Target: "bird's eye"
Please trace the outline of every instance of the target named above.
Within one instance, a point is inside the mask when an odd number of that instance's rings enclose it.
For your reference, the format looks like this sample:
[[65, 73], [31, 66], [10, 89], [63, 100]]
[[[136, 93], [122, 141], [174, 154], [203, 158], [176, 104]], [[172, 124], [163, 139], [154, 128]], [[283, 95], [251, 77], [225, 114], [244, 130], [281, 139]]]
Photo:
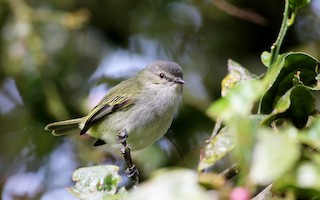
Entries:
[[160, 73], [159, 76], [160, 78], [164, 78], [165, 76], [165, 74], [164, 73]]

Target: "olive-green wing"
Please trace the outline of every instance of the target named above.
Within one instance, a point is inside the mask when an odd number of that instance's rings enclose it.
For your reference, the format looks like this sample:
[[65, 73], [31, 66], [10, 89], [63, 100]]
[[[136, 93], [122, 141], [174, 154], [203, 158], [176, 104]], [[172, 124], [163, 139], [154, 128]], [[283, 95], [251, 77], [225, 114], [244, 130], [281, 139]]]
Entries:
[[117, 95], [113, 96], [107, 95], [91, 112], [87, 118], [84, 126], [80, 133], [80, 135], [81, 135], [87, 132], [90, 127], [98, 121], [111, 114], [119, 110], [121, 110], [130, 106], [135, 102], [134, 98], [128, 94], [123, 94], [121, 95]]

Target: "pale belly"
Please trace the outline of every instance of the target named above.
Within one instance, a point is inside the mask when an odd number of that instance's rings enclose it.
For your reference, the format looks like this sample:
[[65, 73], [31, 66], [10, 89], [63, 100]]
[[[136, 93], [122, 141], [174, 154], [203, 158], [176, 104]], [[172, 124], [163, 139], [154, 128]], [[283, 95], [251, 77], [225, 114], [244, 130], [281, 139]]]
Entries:
[[[131, 150], [139, 150], [144, 148], [152, 144], [159, 139], [166, 133], [170, 126], [173, 120], [173, 118], [180, 100], [181, 99], [177, 98], [169, 104], [165, 104], [162, 107], [150, 105], [144, 102], [140, 102], [145, 104], [145, 106], [134, 106], [129, 109], [133, 109], [130, 113], [127, 111], [119, 111], [108, 116], [103, 120], [89, 129], [89, 135], [104, 140], [106, 143], [105, 148], [109, 150], [113, 150], [121, 148], [121, 146], [117, 141], [117, 134], [122, 131], [126, 131], [128, 135], [127, 143]], [[145, 109], [147, 105], [148, 109]]]

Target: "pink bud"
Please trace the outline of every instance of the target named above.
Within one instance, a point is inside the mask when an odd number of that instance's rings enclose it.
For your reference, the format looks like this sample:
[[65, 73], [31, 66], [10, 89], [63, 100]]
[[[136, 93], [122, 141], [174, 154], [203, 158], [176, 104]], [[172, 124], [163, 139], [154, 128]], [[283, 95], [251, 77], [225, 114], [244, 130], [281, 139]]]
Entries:
[[230, 198], [228, 199], [233, 200], [249, 200], [250, 198], [250, 194], [248, 190], [248, 189], [241, 187], [236, 187], [238, 188], [234, 188], [231, 193], [230, 196]]

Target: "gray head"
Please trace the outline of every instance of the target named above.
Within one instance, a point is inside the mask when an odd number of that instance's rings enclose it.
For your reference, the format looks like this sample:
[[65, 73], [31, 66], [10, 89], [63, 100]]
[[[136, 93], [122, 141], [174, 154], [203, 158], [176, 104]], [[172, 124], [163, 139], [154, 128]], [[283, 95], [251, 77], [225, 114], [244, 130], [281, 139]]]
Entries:
[[151, 82], [155, 84], [171, 84], [169, 85], [177, 84], [181, 85], [184, 84], [183, 77], [183, 71], [181, 67], [176, 63], [171, 61], [155, 61], [147, 66], [147, 67], [140, 73], [150, 81], [147, 82]]

